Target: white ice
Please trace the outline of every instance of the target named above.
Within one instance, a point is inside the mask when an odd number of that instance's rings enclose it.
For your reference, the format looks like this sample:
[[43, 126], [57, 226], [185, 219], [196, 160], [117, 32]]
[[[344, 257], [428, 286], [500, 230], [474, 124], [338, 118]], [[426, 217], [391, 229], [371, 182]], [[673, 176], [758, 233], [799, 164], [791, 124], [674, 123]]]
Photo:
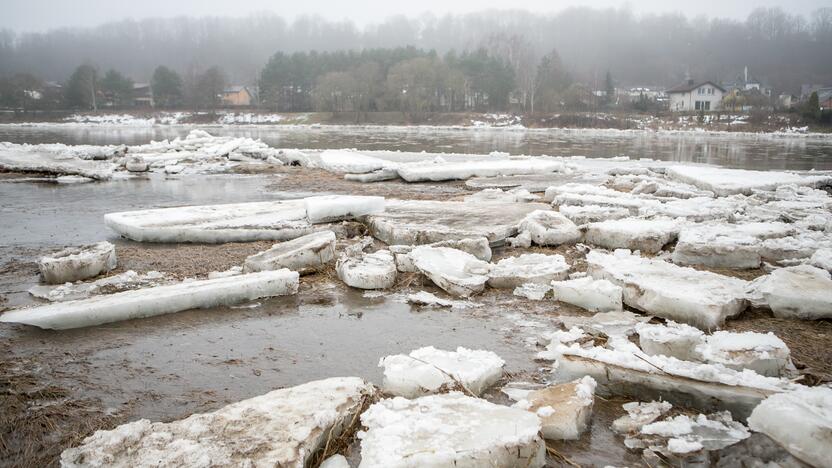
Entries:
[[336, 237], [334, 232], [328, 230], [313, 233], [291, 240], [276, 244], [268, 250], [247, 257], [242, 267], [245, 273], [285, 268], [302, 273], [318, 270], [335, 259], [335, 247]]
[[798, 185], [813, 185], [825, 179], [823, 177], [815, 176], [803, 176], [792, 173], [772, 171], [759, 171], [723, 168], [711, 166], [674, 165], [666, 167], [666, 175], [673, 179], [694, 185], [700, 189], [710, 191], [721, 197], [737, 194], [751, 195], [754, 190], [773, 190], [781, 185], [793, 184]]
[[361, 289], [387, 289], [394, 285], [397, 275], [397, 269], [395, 261], [390, 252], [386, 250], [380, 250], [373, 253], [362, 254], [351, 256], [342, 254], [336, 263], [336, 271], [339, 278], [349, 286]]
[[577, 306], [590, 311], [599, 312], [622, 311], [622, 288], [606, 280], [595, 280], [591, 276], [563, 281], [553, 281], [551, 285], [553, 290], [553, 296], [555, 300]]
[[659, 251], [667, 244], [677, 237], [682, 226], [679, 221], [671, 219], [654, 219], [648, 220], [636, 218], [622, 218], [585, 225], [584, 242], [589, 244], [610, 249], [625, 249], [638, 250], [645, 253], [655, 253]]
[[117, 266], [117, 259], [114, 245], [106, 241], [79, 247], [71, 247], [41, 258], [38, 262], [39, 269], [44, 280], [48, 284], [60, 284], [77, 281], [97, 276], [113, 269]]
[[363, 154], [359, 152], [346, 150], [325, 150], [319, 154], [321, 168], [331, 172], [359, 174], [370, 173], [384, 169], [391, 164], [384, 160]]
[[651, 423], [659, 418], [669, 411], [673, 407], [670, 403], [663, 401], [653, 401], [648, 403], [636, 402], [631, 402], [621, 405], [628, 414], [613, 421], [611, 429], [615, 432], [621, 434], [629, 434], [639, 432], [644, 425]]
[[408, 254], [416, 269], [426, 276], [439, 287], [452, 295], [466, 297], [482, 292], [488, 279], [488, 274], [491, 268], [491, 264], [478, 259], [472, 255], [463, 251], [446, 247], [437, 247], [419, 246]]
[[625, 208], [591, 205], [563, 205], [559, 207], [558, 212], [565, 216], [576, 224], [581, 225], [608, 220], [620, 219], [630, 216], [630, 210]]
[[556, 246], [564, 244], [572, 244], [580, 240], [581, 234], [577, 226], [570, 220], [561, 214], [557, 212], [549, 210], [537, 210], [528, 214], [519, 225], [520, 232], [528, 232], [533, 242], [538, 245], [545, 246]]
[[614, 255], [593, 251], [587, 255], [588, 271], [593, 278], [606, 279], [622, 287], [624, 304], [660, 317], [689, 324], [702, 329], [714, 329], [722, 326], [727, 318], [737, 315], [746, 308], [745, 292], [748, 282], [739, 279], [679, 266], [661, 260], [649, 259], [625, 253]]
[[208, 308], [223, 305], [232, 305], [260, 298], [296, 294], [298, 286], [298, 273], [284, 269], [222, 278], [186, 282], [97, 296], [86, 299], [8, 311], [0, 315], [0, 322], [19, 323], [50, 329], [64, 329], [84, 327], [125, 320], [148, 317], [199, 308]]
[[762, 375], [774, 377], [784, 377], [792, 366], [790, 356], [790, 351], [783, 341], [772, 333], [762, 333], [750, 332], [736, 333], [724, 331], [717, 331], [705, 338], [704, 342], [696, 346], [695, 353], [698, 359], [710, 363], [720, 364], [736, 370], [750, 369]]
[[541, 158], [520, 158], [516, 159], [495, 160], [491, 161], [484, 160], [434, 164], [419, 164], [403, 165], [398, 168], [399, 175], [407, 182], [441, 181], [452, 180], [462, 180], [474, 177], [491, 177], [511, 175], [536, 174], [557, 172], [564, 169], [564, 163], [560, 161]]
[[720, 224], [703, 224], [687, 226], [680, 232], [678, 241], [673, 253], [673, 262], [682, 265], [701, 265], [718, 268], [756, 268], [760, 266], [763, 240], [788, 236], [795, 232], [794, 228], [787, 224], [781, 223], [764, 223], [730, 224]]
[[639, 346], [647, 355], [662, 355], [688, 361], [698, 360], [697, 346], [704, 342], [704, 333], [697, 328], [684, 324], [677, 323], [669, 320], [666, 325], [643, 323], [637, 324], [635, 329], [639, 337]]
[[313, 455], [344, 429], [361, 410], [366, 400], [376, 394], [373, 386], [354, 376], [315, 381], [293, 387], [275, 390], [266, 394], [231, 404], [211, 413], [200, 413], [168, 423], [153, 422], [143, 419], [119, 426], [112, 430], [101, 430], [86, 438], [80, 446], [65, 450], [61, 456], [61, 465], [68, 468], [113, 466], [118, 467], [147, 466], [167, 467], [190, 466], [276, 466], [298, 468], [307, 467]]
[[758, 305], [767, 305], [777, 317], [811, 320], [827, 318], [832, 318], [832, 276], [828, 271], [808, 265], [799, 266], [777, 269], [770, 274], [759, 278], [753, 281], [748, 288], [751, 301]]
[[384, 197], [372, 196], [333, 195], [331, 196], [321, 196], [309, 197], [304, 199], [304, 204], [308, 221], [312, 224], [326, 223], [357, 218], [361, 216], [384, 212], [385, 202]]
[[143, 274], [139, 274], [132, 270], [86, 283], [68, 283], [56, 286], [49, 286], [39, 285], [29, 289], [29, 293], [35, 297], [53, 302], [62, 302], [81, 299], [100, 294], [107, 294], [145, 287], [159, 285], [169, 281], [167, 276], [161, 273], [153, 271]]
[[359, 433], [361, 444], [361, 468], [433, 468], [486, 466], [497, 468], [523, 467], [538, 468], [545, 466], [545, 444], [538, 434], [541, 427], [539, 419], [535, 414], [518, 409], [502, 406], [455, 392], [447, 394], [427, 396], [412, 400], [397, 398], [383, 400], [371, 406], [360, 418], [367, 430]]
[[379, 367], [383, 367], [384, 371], [383, 389], [388, 393], [409, 398], [437, 392], [445, 388], [454, 389], [458, 385], [462, 385], [465, 390], [475, 395], [480, 395], [497, 381], [502, 375], [505, 362], [493, 352], [482, 350], [472, 350], [460, 347], [453, 351], [443, 351], [430, 346], [415, 350], [407, 355], [402, 354], [387, 356], [379, 360]]
[[592, 377], [586, 376], [575, 381], [547, 387], [543, 389], [531, 391], [524, 399], [518, 402], [515, 406], [536, 413], [541, 419], [541, 429], [544, 439], [551, 440], [577, 440], [588, 429], [592, 414], [596, 384]]
[[488, 286], [495, 288], [513, 289], [527, 283], [546, 284], [566, 278], [570, 267], [562, 255], [549, 255], [533, 253], [535, 254], [525, 254], [515, 257], [507, 257], [494, 264], [488, 274]]

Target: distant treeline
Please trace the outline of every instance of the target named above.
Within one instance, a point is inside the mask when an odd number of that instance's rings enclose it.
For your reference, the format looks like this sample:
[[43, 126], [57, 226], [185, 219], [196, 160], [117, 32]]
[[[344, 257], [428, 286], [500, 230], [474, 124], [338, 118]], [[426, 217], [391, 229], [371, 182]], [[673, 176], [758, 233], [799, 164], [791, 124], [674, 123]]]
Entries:
[[[606, 9], [572, 8], [551, 16], [521, 11], [494, 11], [437, 17], [428, 14], [415, 18], [396, 17], [361, 29], [349, 22], [333, 22], [314, 17], [302, 17], [290, 23], [275, 15], [263, 14], [241, 18], [180, 18], [114, 22], [93, 28], [55, 30], [43, 33], [16, 34], [10, 31], [0, 32], [0, 77], [26, 72], [46, 81], [65, 81], [80, 63], [91, 63], [101, 70], [115, 69], [137, 81], [148, 82], [160, 63], [185, 77], [198, 75], [215, 65], [225, 70], [231, 83], [252, 84], [259, 80], [261, 70], [277, 50], [291, 58], [294, 52], [387, 49], [410, 46], [418, 50], [433, 51], [443, 66], [464, 71], [465, 67], [444, 55], [454, 49], [460, 62], [484, 48], [489, 57], [500, 59], [518, 74], [516, 53], [528, 54], [532, 58], [523, 60], [528, 72], [539, 65], [542, 57], [556, 49], [575, 81], [594, 84], [603, 82], [605, 72], [610, 69], [620, 83], [630, 86], [671, 86], [683, 80], [688, 73], [697, 79], [733, 80], [745, 66], [777, 91], [796, 92], [803, 83], [832, 84], [832, 8], [822, 8], [807, 17], [789, 14], [778, 8], [756, 8], [744, 21], [715, 18], [687, 18], [681, 14], [635, 15], [626, 9]], [[394, 63], [383, 57], [371, 59], [387, 72], [393, 70]], [[428, 56], [405, 58], [434, 60]], [[523, 44], [521, 50], [511, 44]]]

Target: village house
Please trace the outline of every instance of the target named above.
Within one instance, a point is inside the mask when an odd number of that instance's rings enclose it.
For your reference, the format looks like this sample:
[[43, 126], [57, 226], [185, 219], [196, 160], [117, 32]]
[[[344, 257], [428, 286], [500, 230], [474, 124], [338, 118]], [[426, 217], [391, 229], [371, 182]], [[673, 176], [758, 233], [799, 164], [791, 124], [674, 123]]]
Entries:
[[228, 87], [223, 91], [222, 100], [222, 104], [226, 106], [237, 107], [248, 107], [256, 104], [256, 92], [251, 86], [233, 85]]
[[666, 93], [669, 97], [670, 101], [670, 110], [676, 112], [709, 111], [720, 109], [722, 100], [725, 94], [725, 89], [711, 81], [699, 82], [689, 79], [684, 83], [667, 90]]
[[154, 107], [154, 103], [151, 85], [148, 83], [133, 83], [133, 106], [141, 108], [150, 108]]

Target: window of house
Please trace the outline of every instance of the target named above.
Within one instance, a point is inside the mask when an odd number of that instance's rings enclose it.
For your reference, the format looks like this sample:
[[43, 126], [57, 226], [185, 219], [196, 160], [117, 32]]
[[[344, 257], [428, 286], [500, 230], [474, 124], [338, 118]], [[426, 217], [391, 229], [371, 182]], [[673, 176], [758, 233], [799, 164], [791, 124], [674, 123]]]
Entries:
[[701, 110], [701, 107], [702, 101], [695, 101], [695, 110]]

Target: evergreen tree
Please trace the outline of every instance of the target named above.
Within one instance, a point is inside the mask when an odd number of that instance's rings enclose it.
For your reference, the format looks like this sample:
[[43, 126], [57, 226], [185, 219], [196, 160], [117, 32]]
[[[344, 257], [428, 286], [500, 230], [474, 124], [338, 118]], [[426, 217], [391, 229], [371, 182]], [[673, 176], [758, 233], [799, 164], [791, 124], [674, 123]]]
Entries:
[[165, 66], [158, 66], [154, 71], [151, 82], [151, 87], [155, 104], [160, 107], [165, 108], [175, 107], [183, 104], [184, 100], [184, 90], [183, 81], [179, 74]]
[[114, 108], [119, 108], [129, 104], [132, 98], [133, 90], [133, 81], [120, 73], [114, 69], [110, 69], [102, 79], [99, 86], [102, 93], [110, 99]]
[[605, 92], [604, 101], [605, 105], [612, 105], [615, 101], [615, 88], [613, 78], [611, 73], [609, 70], [606, 72], [605, 83]]
[[65, 87], [65, 99], [66, 105], [72, 108], [87, 109], [97, 110], [97, 71], [91, 64], [84, 64], [77, 67], [71, 76]]

